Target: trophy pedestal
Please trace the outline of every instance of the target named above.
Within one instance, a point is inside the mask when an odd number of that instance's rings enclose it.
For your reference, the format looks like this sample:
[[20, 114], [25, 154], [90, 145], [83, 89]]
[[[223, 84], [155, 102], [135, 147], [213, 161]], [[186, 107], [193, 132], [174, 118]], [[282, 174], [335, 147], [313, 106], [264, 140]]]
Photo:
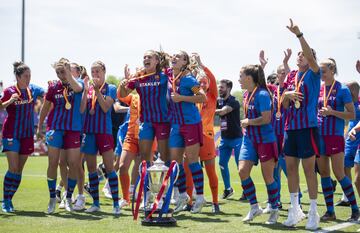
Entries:
[[[169, 209], [167, 213], [163, 213], [162, 216], [163, 217], [159, 217], [160, 210], [156, 210], [149, 219], [145, 219], [141, 221], [142, 225], [147, 226], [176, 226], [176, 220], [177, 219], [173, 218], [173, 210], [171, 209]], [[145, 210], [145, 216], [149, 216], [147, 215], [150, 214], [151, 211], [149, 210]]]

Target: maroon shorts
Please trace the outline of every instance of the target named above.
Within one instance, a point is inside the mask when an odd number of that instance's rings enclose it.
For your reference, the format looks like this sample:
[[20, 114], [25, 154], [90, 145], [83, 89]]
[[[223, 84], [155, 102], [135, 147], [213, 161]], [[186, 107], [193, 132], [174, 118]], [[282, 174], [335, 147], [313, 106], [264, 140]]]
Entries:
[[198, 123], [194, 124], [190, 124], [178, 125], [176, 124], [172, 125], [169, 141], [169, 147], [172, 148], [183, 148], [186, 146], [190, 146], [199, 143], [201, 147], [203, 144], [202, 121]]
[[31, 155], [34, 151], [34, 141], [33, 137], [31, 137], [27, 138], [16, 139], [10, 138], [4, 138], [2, 139], [3, 145], [3, 152], [11, 151], [13, 152], [17, 152], [18, 154], [25, 155]]
[[274, 159], [275, 162], [278, 161], [278, 146], [276, 142], [272, 142], [274, 143], [259, 143], [255, 144], [255, 148], [257, 152], [260, 162], [265, 162], [269, 160]]
[[340, 153], [344, 153], [345, 146], [345, 142], [344, 137], [340, 136], [320, 136], [320, 154], [329, 156]]

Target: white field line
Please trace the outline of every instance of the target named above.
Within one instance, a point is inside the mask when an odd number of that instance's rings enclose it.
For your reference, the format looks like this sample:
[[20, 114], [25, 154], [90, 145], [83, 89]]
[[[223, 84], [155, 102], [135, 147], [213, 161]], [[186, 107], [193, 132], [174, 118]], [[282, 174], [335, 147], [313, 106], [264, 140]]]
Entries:
[[314, 232], [315, 233], [326, 233], [335, 231], [345, 228], [349, 227], [356, 224], [359, 224], [359, 222], [344, 222], [346, 223], [341, 223], [328, 227], [322, 229]]

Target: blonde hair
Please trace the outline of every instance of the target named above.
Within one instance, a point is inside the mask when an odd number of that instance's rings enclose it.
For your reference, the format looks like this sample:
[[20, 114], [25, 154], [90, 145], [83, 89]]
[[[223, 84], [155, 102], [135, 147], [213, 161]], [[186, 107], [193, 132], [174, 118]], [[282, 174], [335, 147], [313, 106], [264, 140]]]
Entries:
[[105, 64], [101, 61], [99, 59], [98, 61], [95, 61], [94, 64], [93, 62], [91, 67], [101, 67], [105, 72], [106, 70]]
[[333, 72], [336, 76], [338, 73], [337, 67], [335, 59], [331, 58], [328, 58], [324, 61], [320, 63], [323, 64], [327, 66], [332, 72], [333, 70]]

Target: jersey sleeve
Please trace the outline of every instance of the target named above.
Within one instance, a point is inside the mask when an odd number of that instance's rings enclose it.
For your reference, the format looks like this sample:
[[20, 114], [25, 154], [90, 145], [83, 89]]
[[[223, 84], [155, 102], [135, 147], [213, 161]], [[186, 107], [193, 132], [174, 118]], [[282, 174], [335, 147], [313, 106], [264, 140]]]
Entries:
[[199, 93], [200, 89], [200, 85], [198, 81], [192, 76], [187, 80], [186, 87], [190, 89], [191, 89], [191, 90], [195, 95]]
[[9, 89], [10, 88], [6, 88], [3, 93], [1, 98], [1, 102], [5, 102], [9, 100], [10, 99], [12, 94]]
[[115, 86], [111, 84], [109, 86], [109, 93], [108, 93], [110, 97], [114, 100], [117, 99], [117, 90]]
[[129, 96], [119, 98], [119, 100], [123, 103], [124, 103], [129, 106], [130, 106], [133, 95], [131, 94], [127, 95]]
[[41, 87], [33, 84], [29, 84], [31, 85], [30, 87], [32, 91], [34, 99], [38, 98], [39, 97], [43, 97], [45, 93], [45, 90]]
[[230, 101], [227, 101], [226, 105], [231, 107], [233, 110], [238, 109], [240, 109], [240, 105], [239, 100], [238, 102], [235, 98]]
[[129, 82], [128, 81], [127, 88], [133, 90], [135, 89], [137, 80], [133, 80]]
[[342, 96], [344, 104], [352, 103], [353, 101], [352, 102], [352, 97], [349, 89], [344, 84], [341, 89], [342, 91]]
[[217, 88], [216, 79], [212, 72], [206, 67], [205, 66], [204, 71], [205, 73], [208, 78], [210, 83], [209, 84], [209, 88], [208, 92], [212, 95], [213, 95], [216, 100], [218, 96]]
[[45, 96], [45, 100], [52, 102], [53, 102], [54, 98], [54, 94], [56, 85], [49, 83], [48, 90]]
[[264, 90], [261, 90], [258, 95], [257, 102], [258, 102], [259, 110], [260, 112], [264, 112], [272, 110], [271, 109], [271, 100], [268, 92]]

